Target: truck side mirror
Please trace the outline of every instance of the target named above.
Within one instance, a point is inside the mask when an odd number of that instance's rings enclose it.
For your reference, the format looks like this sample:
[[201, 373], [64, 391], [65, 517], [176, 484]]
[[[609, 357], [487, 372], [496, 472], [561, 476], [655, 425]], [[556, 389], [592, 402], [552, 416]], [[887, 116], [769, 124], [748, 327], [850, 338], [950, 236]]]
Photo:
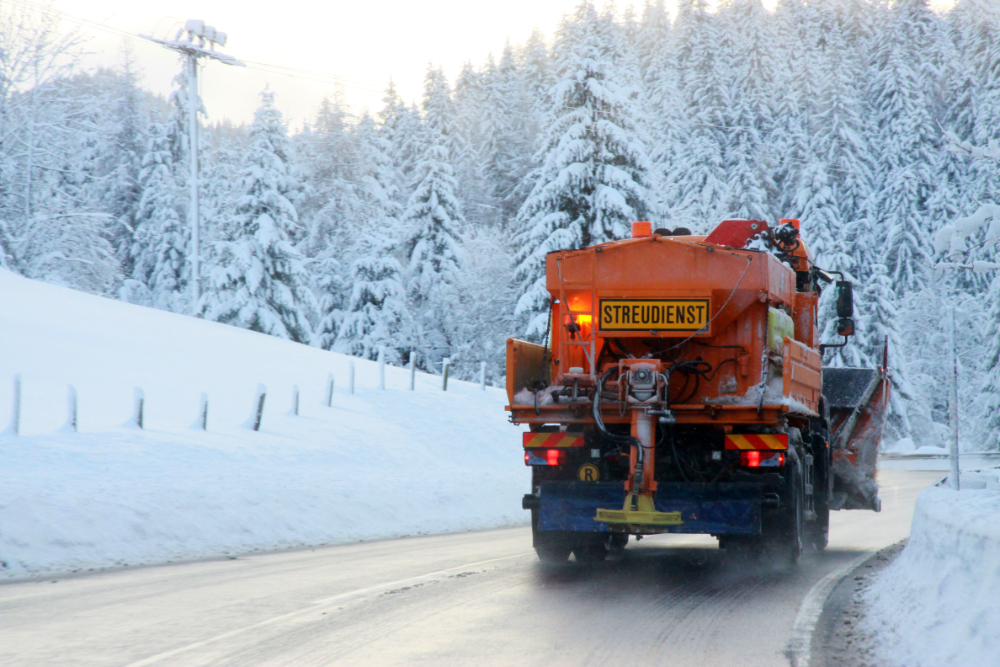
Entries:
[[848, 318], [840, 318], [837, 322], [837, 334], [845, 337], [854, 335], [854, 323], [852, 319]]
[[849, 319], [853, 317], [853, 303], [852, 282], [841, 280], [836, 282], [836, 309], [838, 317], [844, 319]]

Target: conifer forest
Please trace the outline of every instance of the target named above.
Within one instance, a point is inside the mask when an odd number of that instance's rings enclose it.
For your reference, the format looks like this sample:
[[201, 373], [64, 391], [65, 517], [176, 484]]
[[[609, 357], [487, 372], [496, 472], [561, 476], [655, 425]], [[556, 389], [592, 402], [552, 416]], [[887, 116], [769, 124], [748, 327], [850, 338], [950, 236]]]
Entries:
[[[380, 109], [357, 109], [343, 91], [326, 98], [306, 125], [291, 133], [273, 91], [262, 90], [253, 123], [238, 126], [200, 113], [201, 278], [196, 302], [191, 287], [188, 164], [189, 80], [179, 73], [168, 100], [143, 88], [141, 64], [126, 50], [113, 70], [82, 65], [83, 42], [50, 12], [0, 6], [0, 266], [24, 276], [138, 304], [217, 321], [355, 356], [439, 372], [446, 357], [454, 377], [476, 379], [484, 361], [488, 383], [503, 384], [506, 338], [544, 339], [550, 315], [543, 270], [545, 253], [627, 237], [632, 220], [705, 234], [723, 218], [798, 219], [818, 265], [854, 281], [857, 335], [849, 345], [825, 354], [826, 365], [879, 366], [887, 338], [894, 394], [886, 439], [889, 446], [943, 446], [947, 441], [952, 348], [957, 349], [960, 435], [965, 451], [1000, 450], [1000, 280], [997, 276], [995, 237], [970, 236], [961, 262], [934, 249], [938, 230], [1000, 199], [1000, 168], [994, 143], [1000, 140], [1000, 2], [963, 0], [941, 13], [922, 0], [780, 0], [772, 12], [758, 0], [680, 0], [675, 12], [659, 0], [635, 7], [583, 1], [564, 17], [555, 33], [513, 35], [503, 50], [448, 76], [433, 63], [426, 70], [422, 99], [404, 100], [388, 80]], [[836, 342], [831, 294], [821, 300], [826, 342]]]

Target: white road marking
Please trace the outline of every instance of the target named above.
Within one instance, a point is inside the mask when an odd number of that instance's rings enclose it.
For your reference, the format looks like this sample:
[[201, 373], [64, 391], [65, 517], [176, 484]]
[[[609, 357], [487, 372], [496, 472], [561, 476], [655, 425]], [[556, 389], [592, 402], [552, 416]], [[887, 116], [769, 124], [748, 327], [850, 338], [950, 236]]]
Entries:
[[314, 601], [307, 607], [217, 635], [200, 641], [189, 644], [130, 663], [126, 667], [145, 667], [188, 651], [252, 630], [272, 625], [305, 614], [314, 614], [317, 606], [327, 606], [351, 598], [392, 589], [442, 576], [449, 573], [500, 561], [523, 557], [530, 554], [525, 552], [508, 556], [473, 562], [408, 578], [385, 583], [363, 589], [359, 589]]
[[867, 552], [828, 574], [816, 583], [809, 591], [802, 601], [795, 620], [786, 652], [792, 667], [809, 667], [811, 659], [811, 644], [812, 636], [826, 601], [836, 586], [851, 572], [872, 556], [872, 552]]

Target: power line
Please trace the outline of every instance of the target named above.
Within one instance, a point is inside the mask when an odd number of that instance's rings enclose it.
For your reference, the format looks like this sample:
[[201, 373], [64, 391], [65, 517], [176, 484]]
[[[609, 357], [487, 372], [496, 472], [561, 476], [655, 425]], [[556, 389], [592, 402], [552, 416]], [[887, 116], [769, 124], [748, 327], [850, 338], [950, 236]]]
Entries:
[[[245, 61], [247, 68], [265, 73], [282, 75], [290, 78], [306, 80], [329, 85], [336, 85], [372, 93], [382, 93], [386, 90], [376, 80], [352, 75], [343, 75], [254, 61]], [[51, 11], [61, 18], [89, 28], [135, 41], [141, 39], [140, 35], [99, 22], [72, 15], [64, 11], [47, 7], [31, 0], [8, 0], [12, 3], [41, 11]], [[413, 90], [396, 85], [396, 89], [413, 96]]]

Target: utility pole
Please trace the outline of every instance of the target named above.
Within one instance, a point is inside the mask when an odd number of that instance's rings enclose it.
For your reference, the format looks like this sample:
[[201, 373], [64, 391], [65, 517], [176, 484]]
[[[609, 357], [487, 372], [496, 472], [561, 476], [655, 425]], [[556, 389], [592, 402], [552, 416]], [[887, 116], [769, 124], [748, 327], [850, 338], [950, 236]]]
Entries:
[[957, 390], [958, 370], [955, 312], [955, 308], [951, 305], [950, 312], [949, 340], [951, 351], [950, 359], [951, 371], [949, 394], [949, 419], [952, 432], [952, 437], [950, 445], [950, 487], [956, 490], [960, 490], [959, 441], [958, 400]]
[[189, 114], [189, 188], [190, 192], [189, 213], [189, 222], [191, 234], [191, 249], [189, 258], [191, 263], [191, 290], [193, 314], [197, 312], [197, 304], [200, 299], [200, 225], [199, 202], [198, 139], [198, 94], [197, 75], [199, 58], [209, 58], [228, 65], [245, 66], [245, 64], [227, 55], [215, 51], [215, 46], [224, 47], [227, 41], [227, 34], [205, 24], [202, 20], [189, 20], [182, 29], [178, 31], [173, 40], [166, 40], [144, 35], [140, 36], [159, 44], [172, 51], [179, 53], [187, 58], [189, 88], [188, 92]]

